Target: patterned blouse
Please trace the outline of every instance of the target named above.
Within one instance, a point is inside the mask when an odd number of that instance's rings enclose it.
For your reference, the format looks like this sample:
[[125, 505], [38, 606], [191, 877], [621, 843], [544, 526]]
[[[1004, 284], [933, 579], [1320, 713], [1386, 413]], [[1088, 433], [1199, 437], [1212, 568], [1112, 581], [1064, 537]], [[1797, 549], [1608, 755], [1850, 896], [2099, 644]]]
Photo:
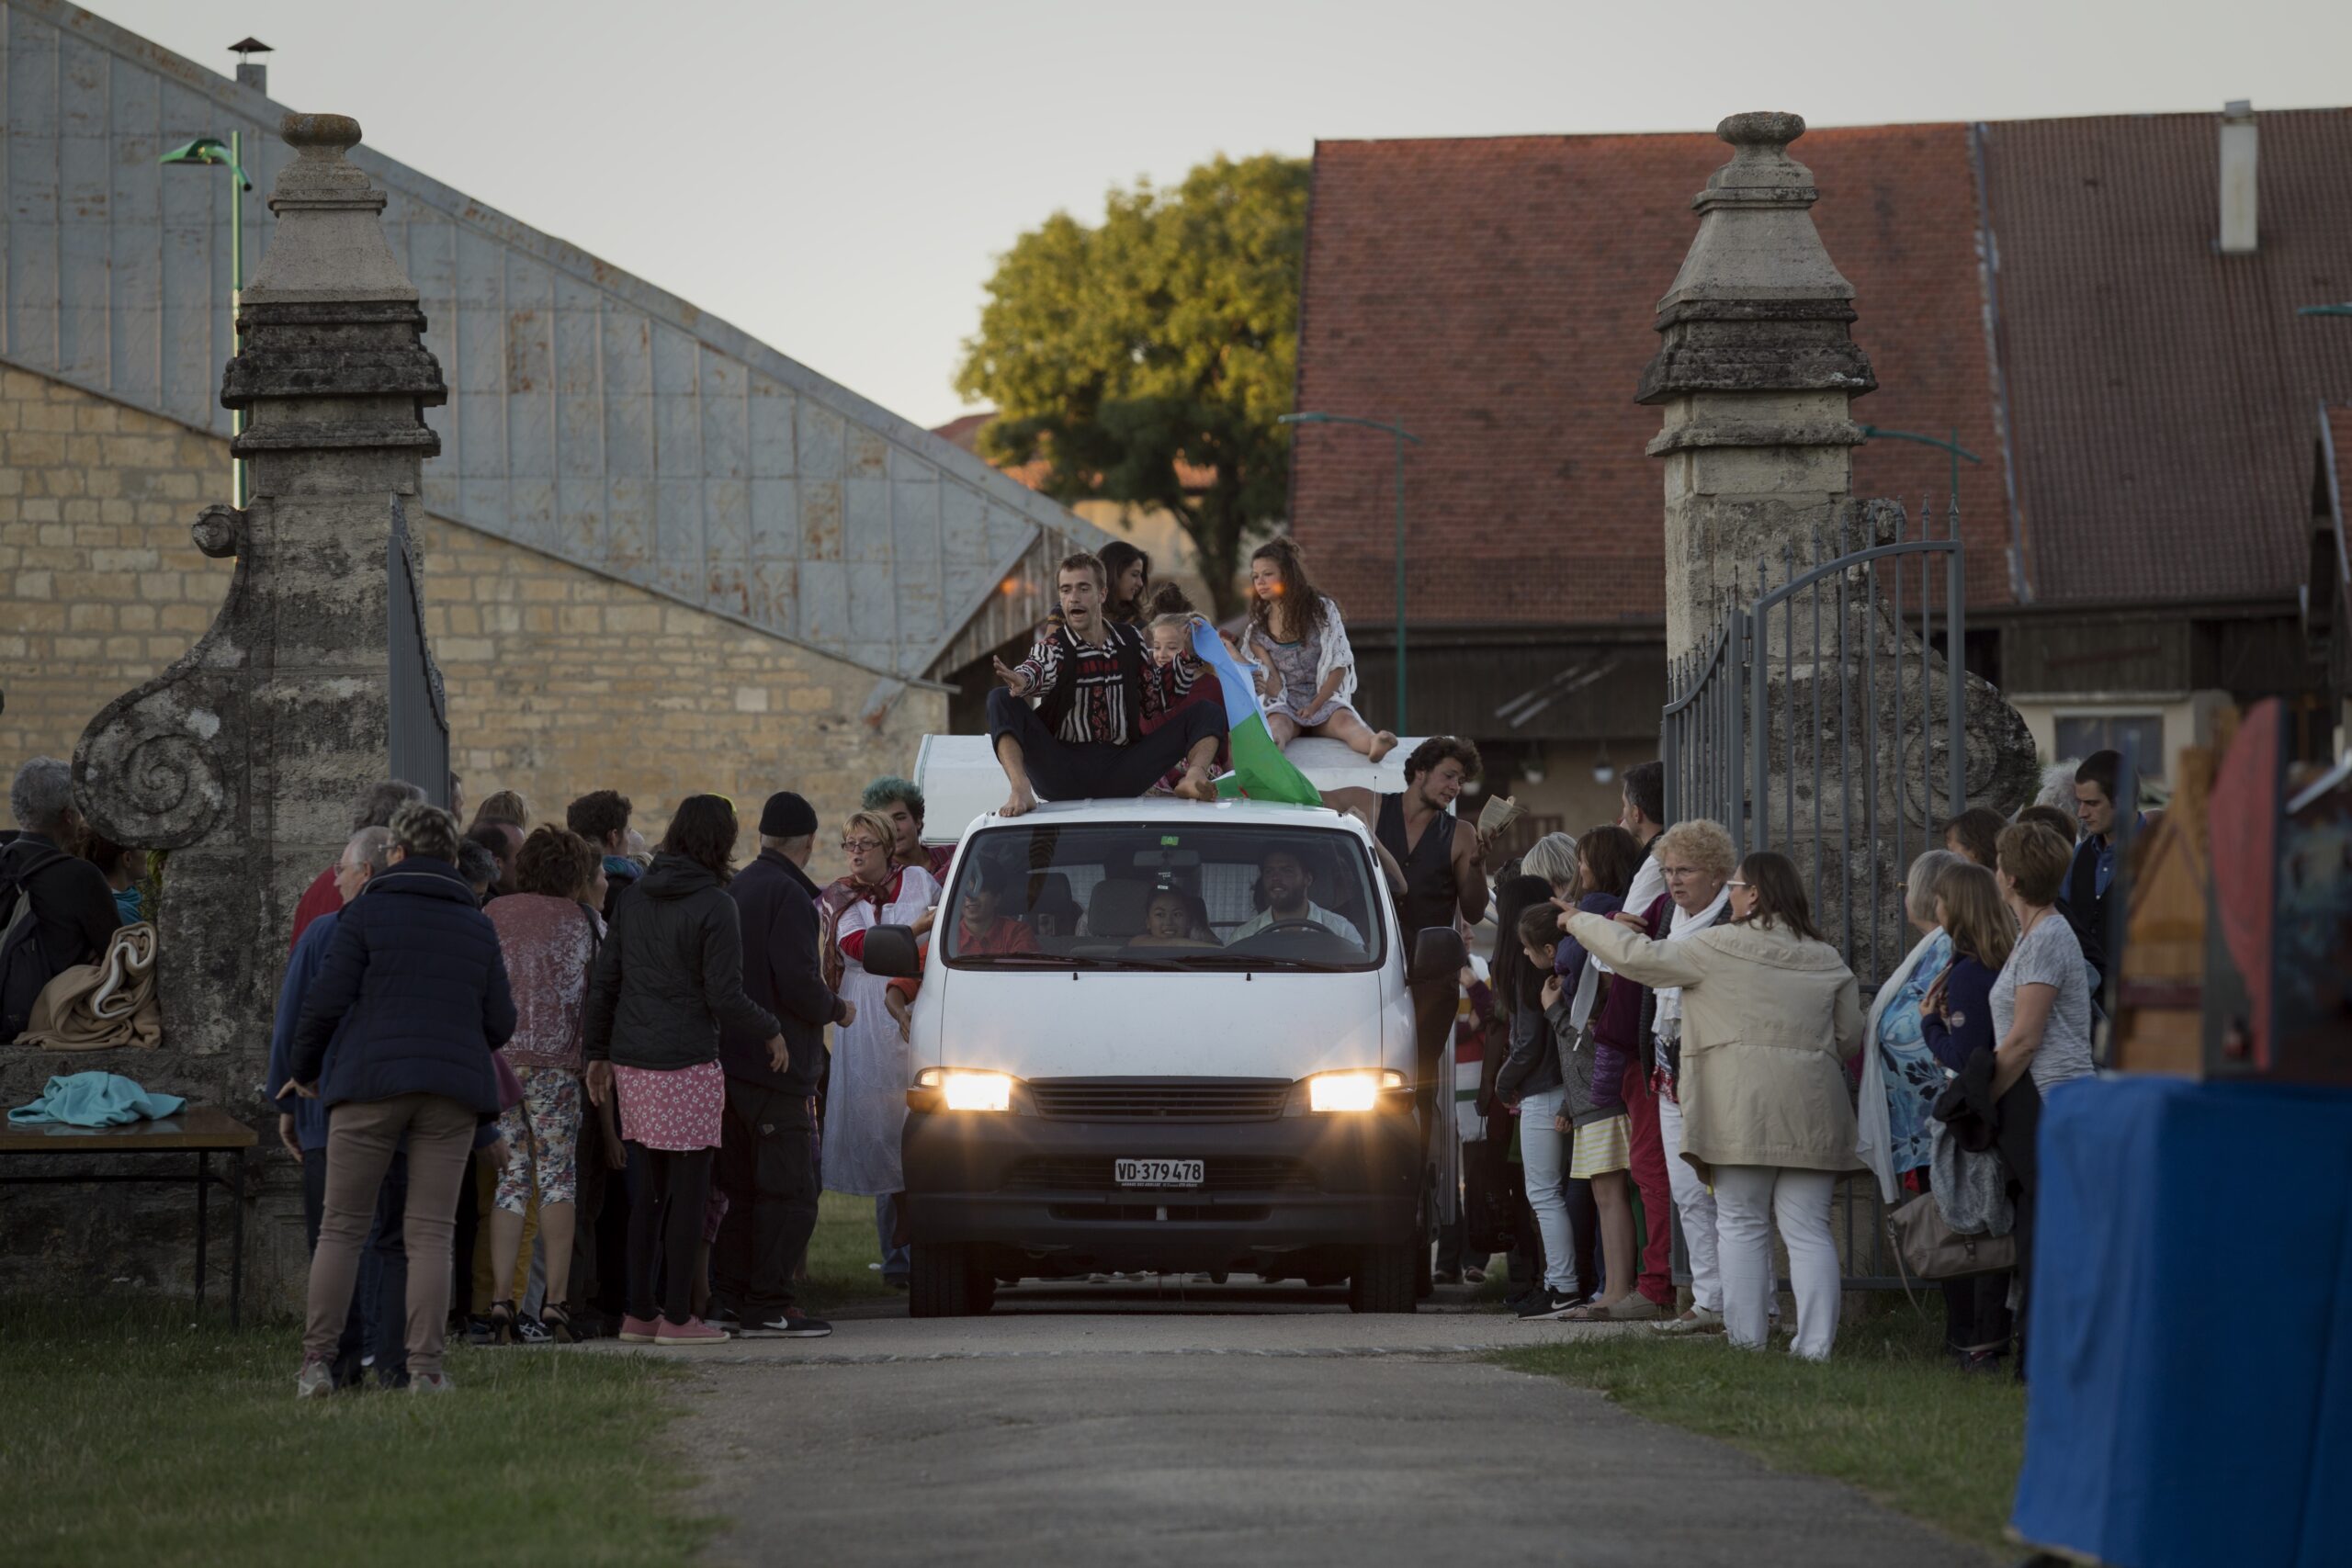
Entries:
[[1927, 946], [1912, 972], [1881, 1014], [1875, 1040], [1889, 1111], [1890, 1168], [1897, 1176], [1932, 1163], [1929, 1109], [1945, 1084], [1944, 1069], [1924, 1041], [1920, 1008], [1926, 993], [1951, 963], [1951, 938], [1940, 929], [1923, 940]]

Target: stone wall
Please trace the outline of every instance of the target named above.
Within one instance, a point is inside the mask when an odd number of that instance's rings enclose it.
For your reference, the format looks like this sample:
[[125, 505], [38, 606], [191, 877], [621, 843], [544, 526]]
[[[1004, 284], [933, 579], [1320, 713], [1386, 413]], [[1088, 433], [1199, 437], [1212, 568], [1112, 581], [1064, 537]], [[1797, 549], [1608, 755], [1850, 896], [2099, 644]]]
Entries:
[[[877, 680], [866, 671], [457, 525], [428, 517], [422, 527], [426, 628], [449, 695], [452, 758], [472, 801], [498, 788], [516, 788], [545, 812], [592, 788], [616, 787], [637, 803], [640, 828], [656, 831], [678, 798], [704, 788], [729, 795], [748, 813], [773, 788], [790, 786], [808, 795], [831, 827], [848, 812], [866, 778], [910, 770], [921, 735], [945, 724], [944, 694], [910, 688], [873, 725], [859, 716]], [[170, 664], [209, 624], [229, 580], [230, 563], [202, 557], [187, 536], [198, 506], [229, 494], [226, 443], [61, 383], [12, 368], [0, 378], [0, 769], [40, 752], [64, 758], [98, 706]], [[839, 858], [821, 834], [818, 873]]]
[[[656, 834], [677, 800], [699, 789], [729, 795], [750, 818], [768, 791], [789, 785], [808, 795], [827, 823], [812, 871], [823, 878], [842, 870], [831, 833], [870, 776], [910, 771], [921, 735], [945, 725], [945, 694], [909, 688], [871, 721], [862, 716], [877, 683], [874, 673], [451, 523], [427, 517], [420, 523], [426, 626], [448, 693], [452, 760], [472, 801], [497, 788], [518, 788], [545, 814], [591, 788], [616, 787], [637, 803], [639, 826]], [[66, 758], [98, 708], [176, 660], [210, 624], [230, 581], [231, 563], [200, 555], [188, 534], [199, 506], [229, 494], [227, 443], [36, 375], [9, 369], [0, 385], [0, 773], [38, 753]], [[185, 1189], [113, 1188], [0, 1190], [0, 1291], [103, 1260], [107, 1276], [178, 1294], [189, 1290], [193, 1239]], [[304, 1258], [296, 1166], [277, 1148], [257, 1075], [240, 1055], [196, 1060], [165, 1049], [76, 1056], [0, 1048], [0, 1100], [21, 1104], [51, 1073], [104, 1069], [225, 1105], [266, 1133], [249, 1167], [247, 1300], [259, 1306], [290, 1303]], [[227, 1203], [216, 1195], [210, 1269], [215, 1301], [227, 1281]], [[266, 1039], [267, 1019], [253, 1019], [253, 1038]]]

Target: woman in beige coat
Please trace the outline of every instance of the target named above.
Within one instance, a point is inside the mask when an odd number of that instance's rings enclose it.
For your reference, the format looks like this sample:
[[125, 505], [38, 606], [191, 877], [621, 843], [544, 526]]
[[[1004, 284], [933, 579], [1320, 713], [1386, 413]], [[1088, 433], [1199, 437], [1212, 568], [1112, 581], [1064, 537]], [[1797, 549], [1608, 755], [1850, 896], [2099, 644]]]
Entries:
[[1770, 1234], [1775, 1221], [1788, 1251], [1798, 1314], [1793, 1353], [1810, 1359], [1827, 1359], [1839, 1308], [1839, 1266], [1828, 1223], [1837, 1174], [1855, 1168], [1855, 1119], [1841, 1065], [1860, 1048], [1865, 1025], [1857, 982], [1838, 954], [1814, 929], [1803, 883], [1788, 857], [1764, 851], [1747, 857], [1729, 884], [1733, 920], [1669, 943], [1650, 941], [1611, 919], [1580, 913], [1568, 919], [1566, 929], [1613, 971], [1642, 984], [1683, 987], [1679, 1094], [1684, 1118], [1680, 1156], [1714, 1187], [1726, 1332], [1735, 1346], [1763, 1348], [1773, 1290]]

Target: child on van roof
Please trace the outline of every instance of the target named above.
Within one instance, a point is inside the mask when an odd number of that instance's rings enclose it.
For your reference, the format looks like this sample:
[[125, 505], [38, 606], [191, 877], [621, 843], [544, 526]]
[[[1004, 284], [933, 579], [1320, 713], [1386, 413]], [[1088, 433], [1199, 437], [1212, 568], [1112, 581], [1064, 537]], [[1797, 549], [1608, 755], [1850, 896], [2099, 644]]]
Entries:
[[[1155, 592], [1150, 604], [1157, 613], [1145, 628], [1152, 667], [1146, 679], [1159, 682], [1165, 704], [1159, 716], [1143, 720], [1143, 733], [1149, 734], [1184, 709], [1205, 702], [1223, 709], [1222, 685], [1216, 674], [1191, 651], [1193, 624], [1201, 619], [1192, 609], [1189, 600], [1176, 585], [1162, 583]], [[1221, 773], [1230, 770], [1229, 746], [1221, 742], [1212, 772]], [[1184, 772], [1179, 764], [1159, 781], [1155, 790], [1171, 790]]]

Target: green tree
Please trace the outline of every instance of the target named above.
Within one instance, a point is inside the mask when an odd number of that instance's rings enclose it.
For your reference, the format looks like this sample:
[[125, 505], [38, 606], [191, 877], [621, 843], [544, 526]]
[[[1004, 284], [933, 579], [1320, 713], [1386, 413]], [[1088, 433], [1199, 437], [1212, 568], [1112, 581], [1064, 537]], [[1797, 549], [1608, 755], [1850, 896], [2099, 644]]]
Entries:
[[[1111, 191], [1102, 224], [1091, 228], [1060, 212], [1018, 240], [991, 277], [978, 334], [967, 341], [956, 388], [968, 400], [993, 402], [1000, 414], [982, 433], [983, 455], [1010, 465], [1046, 460], [1046, 492], [1066, 503], [1091, 497], [1169, 509], [1193, 538], [1220, 620], [1240, 608], [1234, 584], [1246, 542], [1282, 516], [1288, 499], [1289, 433], [1276, 420], [1291, 407], [1296, 363], [1298, 301], [1310, 168], [1306, 161], [1266, 154], [1235, 162], [1221, 155], [1192, 171], [1178, 187]], [[1205, 473], [1206, 484], [1186, 487], [1179, 465]]]

